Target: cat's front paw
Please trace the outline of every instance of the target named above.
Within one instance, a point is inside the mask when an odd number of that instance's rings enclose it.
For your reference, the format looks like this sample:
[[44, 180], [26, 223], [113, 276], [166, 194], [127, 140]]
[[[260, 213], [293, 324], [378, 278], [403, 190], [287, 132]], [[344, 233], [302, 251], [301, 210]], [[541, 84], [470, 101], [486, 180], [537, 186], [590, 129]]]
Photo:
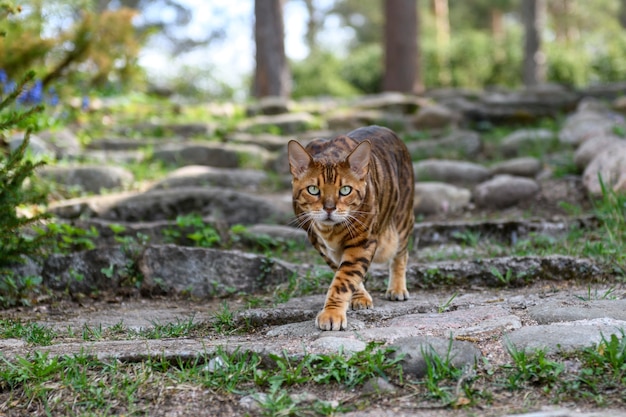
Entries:
[[365, 291], [362, 292], [354, 293], [352, 297], [350, 302], [350, 306], [352, 310], [356, 310], [369, 309], [373, 307], [373, 300], [369, 293]]
[[319, 329], [328, 331], [343, 330], [347, 329], [347, 318], [345, 313], [337, 310], [325, 310], [327, 309], [321, 311], [318, 315], [316, 319], [316, 325]]
[[409, 299], [409, 293], [406, 289], [402, 289], [396, 290], [388, 289], [386, 293], [386, 297], [388, 300], [395, 301], [405, 301]]

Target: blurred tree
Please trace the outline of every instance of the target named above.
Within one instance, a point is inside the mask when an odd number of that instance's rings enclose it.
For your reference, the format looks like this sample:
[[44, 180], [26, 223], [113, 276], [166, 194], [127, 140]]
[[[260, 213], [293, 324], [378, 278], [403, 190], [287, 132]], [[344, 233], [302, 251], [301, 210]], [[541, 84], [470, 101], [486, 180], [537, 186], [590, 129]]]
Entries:
[[383, 91], [398, 91], [408, 93], [414, 93], [422, 89], [419, 67], [418, 40], [418, 23], [417, 0], [384, 0], [384, 9], [385, 22], [384, 29], [384, 64]]
[[355, 35], [351, 47], [354, 48], [367, 44], [378, 43], [382, 43], [384, 30], [384, 17], [382, 8], [380, 6], [380, 0], [336, 0], [334, 6], [328, 13], [337, 15], [345, 26], [354, 30]]
[[437, 58], [439, 70], [438, 73], [439, 83], [446, 86], [450, 84], [451, 78], [449, 65], [450, 35], [450, 26], [448, 0], [433, 0], [436, 34], [435, 33]]
[[285, 53], [284, 42], [283, 0], [255, 0], [255, 24], [254, 28], [256, 48], [256, 63], [253, 88], [253, 95], [257, 97], [276, 96], [287, 97], [290, 93], [290, 76]]
[[525, 39], [524, 44], [524, 56], [522, 72], [522, 79], [525, 86], [531, 86], [539, 84], [546, 81], [546, 57], [541, 47], [541, 37], [545, 26], [546, 6], [545, 0], [522, 0], [522, 18], [524, 26]]
[[86, 81], [90, 85], [101, 85], [113, 79], [122, 85], [134, 83], [140, 71], [136, 62], [143, 39], [137, 35], [133, 26], [134, 11], [127, 8], [106, 11], [100, 14], [93, 12], [92, 0], [23, 0], [21, 7], [22, 12], [0, 22], [1, 28], [8, 35], [0, 40], [0, 62], [9, 77], [14, 77], [30, 69], [35, 69], [42, 81], [44, 87], [58, 80]]
[[225, 35], [225, 27], [206, 28], [206, 33], [202, 36], [196, 34], [192, 36], [181, 30], [191, 22], [194, 12], [205, 12], [200, 4], [194, 7], [188, 2], [180, 0], [89, 0], [95, 2], [95, 11], [100, 14], [108, 10], [116, 10], [123, 7], [139, 11], [141, 16], [133, 22], [137, 31], [141, 35], [151, 34], [154, 44], [158, 44], [159, 48], [172, 56], [176, 56], [194, 49], [208, 44], [213, 41], [223, 39]]

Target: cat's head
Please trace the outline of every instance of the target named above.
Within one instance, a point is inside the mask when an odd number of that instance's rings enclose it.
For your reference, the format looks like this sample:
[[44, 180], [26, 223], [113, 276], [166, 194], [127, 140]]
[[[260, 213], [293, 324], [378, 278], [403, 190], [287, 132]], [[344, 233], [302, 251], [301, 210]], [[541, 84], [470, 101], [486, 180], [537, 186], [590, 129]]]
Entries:
[[313, 221], [321, 225], [330, 226], [349, 223], [356, 218], [366, 195], [371, 149], [371, 145], [369, 141], [362, 142], [350, 152], [338, 158], [325, 155], [311, 155], [299, 142], [291, 140], [288, 145], [288, 151], [290, 167], [293, 178], [293, 198], [294, 204], [302, 212], [298, 221], [303, 224]]

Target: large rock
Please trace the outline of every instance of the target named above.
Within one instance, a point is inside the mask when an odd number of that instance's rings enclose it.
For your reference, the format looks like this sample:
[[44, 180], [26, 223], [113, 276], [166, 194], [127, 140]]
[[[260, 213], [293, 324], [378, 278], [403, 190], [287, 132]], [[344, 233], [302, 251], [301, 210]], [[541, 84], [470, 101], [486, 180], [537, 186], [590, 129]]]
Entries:
[[464, 185], [470, 185], [477, 184], [486, 180], [490, 175], [489, 170], [481, 165], [469, 162], [461, 161], [432, 159], [418, 162], [414, 164], [414, 171], [417, 181], [433, 181]]
[[577, 112], [569, 116], [565, 121], [558, 135], [561, 142], [574, 145], [578, 145], [593, 137], [611, 135], [617, 126], [626, 127], [623, 117], [613, 113], [600, 112], [591, 110]]
[[[311, 115], [307, 113], [288, 113], [286, 114], [257, 116], [245, 121], [238, 126], [238, 130], [251, 133], [261, 133], [265, 132], [278, 133], [285, 135], [294, 134], [308, 130], [315, 124], [315, 118]], [[273, 132], [273, 130], [278, 130], [278, 132]]]
[[469, 342], [453, 340], [436, 337], [418, 336], [397, 339], [391, 346], [396, 349], [393, 355], [404, 355], [400, 362], [404, 372], [414, 378], [421, 378], [425, 376], [427, 371], [427, 361], [432, 361], [435, 356], [439, 358], [443, 363], [448, 363], [457, 368], [472, 367], [479, 361], [482, 356], [479, 349]]
[[57, 158], [59, 159], [78, 156], [81, 152], [82, 148], [79, 138], [74, 132], [67, 128], [65, 128], [58, 130], [48, 130], [39, 133], [39, 137], [46, 142], [51, 144], [54, 149], [55, 149]]
[[500, 162], [491, 166], [491, 172], [493, 175], [504, 174], [527, 177], [536, 177], [542, 169], [541, 161], [532, 157], [521, 157]]
[[231, 143], [247, 145], [254, 145], [272, 151], [277, 151], [287, 147], [287, 143], [293, 137], [288, 137], [266, 133], [254, 134], [242, 132], [234, 132], [226, 135], [226, 140]]
[[417, 129], [442, 129], [456, 126], [460, 120], [459, 115], [445, 106], [437, 104], [433, 104], [420, 108], [413, 121], [413, 126]]
[[66, 291], [73, 293], [88, 293], [99, 290], [114, 291], [124, 284], [133, 285], [133, 283], [124, 281], [136, 278], [128, 268], [132, 261], [124, 250], [119, 247], [104, 247], [92, 250], [78, 252], [68, 255], [54, 254], [45, 259], [41, 275], [45, 286], [53, 290]]
[[[55, 158], [55, 153], [51, 145], [47, 143], [48, 142], [36, 135], [31, 134], [29, 138], [29, 142], [27, 148], [27, 152], [31, 153], [34, 156], [40, 158]], [[9, 139], [9, 148], [12, 153], [23, 144], [24, 138], [24, 133], [19, 132], [12, 135]]]
[[290, 104], [288, 99], [284, 97], [278, 96], [267, 96], [259, 99], [259, 101], [250, 105], [246, 109], [246, 113], [248, 116], [265, 115], [277, 115], [287, 113], [289, 110]]
[[522, 327], [510, 333], [506, 337], [507, 342], [518, 351], [532, 351], [541, 350], [547, 353], [568, 352], [589, 348], [601, 342], [603, 338], [608, 340], [614, 334], [621, 337], [626, 326], [626, 321], [610, 319], [594, 319], [574, 321], [565, 323]]
[[544, 117], [555, 117], [565, 112], [573, 111], [579, 99], [578, 95], [559, 85], [545, 84], [517, 91], [505, 91], [499, 90], [487, 91], [477, 97], [473, 94], [464, 92], [453, 94], [449, 94], [441, 98], [441, 103], [459, 112], [467, 119], [475, 122], [506, 123], [525, 123], [534, 122]]
[[402, 114], [385, 112], [380, 110], [371, 110], [352, 109], [335, 112], [325, 118], [329, 129], [333, 131], [346, 132], [365, 126], [372, 125], [378, 125], [385, 126], [397, 132], [409, 130], [410, 124], [408, 117]]
[[237, 168], [243, 165], [261, 167], [268, 161], [269, 157], [268, 151], [255, 145], [242, 145], [210, 143], [181, 143], [179, 144], [171, 144], [165, 145], [154, 150], [153, 155], [153, 159], [162, 161], [167, 164], [172, 164], [180, 166], [191, 165], [200, 165], [211, 166], [219, 168]]
[[528, 178], [505, 175], [499, 175], [494, 178], [480, 184], [476, 187], [473, 194], [475, 203], [480, 207], [499, 208], [505, 208], [532, 197], [539, 192], [540, 188], [539, 184], [535, 181]]
[[143, 193], [131, 195], [125, 198], [117, 200], [97, 215], [103, 219], [127, 221], [149, 221], [173, 219], [182, 214], [196, 213], [204, 217], [210, 217], [228, 224], [284, 223], [292, 216], [291, 209], [268, 199], [228, 189], [213, 187], [188, 187], [164, 190], [154, 190]]
[[264, 256], [234, 251], [227, 251], [211, 249], [182, 247], [173, 245], [148, 246], [142, 254], [137, 266], [144, 277], [142, 283], [142, 293], [171, 293], [186, 294], [201, 298], [218, 297], [242, 293], [251, 294], [266, 290], [270, 286], [285, 282], [294, 271], [279, 261]]
[[610, 146], [598, 154], [587, 166], [583, 174], [583, 184], [588, 193], [594, 195], [601, 195], [602, 193], [600, 178], [608, 190], [622, 192], [626, 192], [626, 141], [621, 141]]
[[469, 205], [471, 197], [471, 192], [467, 189], [444, 183], [438, 182], [419, 182], [415, 184], [415, 190], [414, 209], [416, 214], [422, 214], [426, 215], [442, 213], [447, 213], [457, 211]]
[[198, 137], [210, 137], [214, 135], [216, 129], [216, 125], [207, 123], [158, 123], [147, 122], [123, 127], [117, 129], [121, 135], [130, 136], [139, 132], [146, 136], [179, 136], [187, 138]]
[[500, 144], [500, 149], [503, 155], [508, 156], [515, 156], [521, 153], [524, 148], [530, 147], [541, 146], [545, 147], [551, 140], [555, 139], [555, 133], [547, 129], [521, 129], [513, 132], [503, 138]]
[[619, 137], [610, 134], [608, 135], [599, 135], [588, 139], [579, 146], [574, 155], [574, 161], [577, 167], [582, 170], [599, 154], [614, 144], [622, 142], [626, 143], [624, 140]]
[[87, 192], [99, 193], [104, 189], [108, 189], [119, 188], [129, 184], [134, 180], [133, 174], [129, 171], [121, 167], [111, 166], [78, 166], [74, 167], [52, 166], [42, 168], [37, 171], [38, 175], [44, 178], [66, 187], [77, 187]]
[[413, 114], [424, 104], [423, 100], [413, 95], [408, 95], [397, 92], [384, 92], [379, 94], [366, 96], [358, 98], [353, 104], [356, 108], [381, 110], [389, 113], [404, 114]]
[[151, 189], [176, 189], [182, 187], [192, 187], [211, 186], [229, 188], [252, 191], [257, 191], [265, 185], [268, 185], [269, 181], [268, 175], [264, 171], [256, 170], [217, 168], [205, 166], [192, 165], [180, 168], [170, 173], [162, 180], [153, 185]]
[[418, 159], [444, 157], [450, 157], [451, 154], [463, 157], [469, 157], [477, 155], [482, 150], [482, 142], [478, 133], [467, 130], [455, 130], [444, 137], [437, 139], [412, 141], [407, 143], [407, 147], [413, 158]]

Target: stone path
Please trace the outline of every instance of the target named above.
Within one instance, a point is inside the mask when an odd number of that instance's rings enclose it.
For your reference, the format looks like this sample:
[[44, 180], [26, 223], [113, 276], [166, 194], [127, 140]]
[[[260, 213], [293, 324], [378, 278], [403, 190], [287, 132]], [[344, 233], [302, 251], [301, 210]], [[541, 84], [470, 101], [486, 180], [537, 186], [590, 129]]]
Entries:
[[[33, 347], [20, 340], [0, 339], [0, 349], [6, 359], [37, 350], [56, 355], [87, 353], [101, 359], [115, 358], [122, 361], [143, 361], [155, 356], [171, 359], [191, 359], [203, 354], [212, 354], [220, 347], [231, 353], [237, 349], [256, 352], [267, 358], [271, 354], [286, 354], [298, 358], [307, 353], [351, 352], [363, 350], [369, 341], [379, 341], [395, 347], [407, 356], [403, 364], [405, 375], [420, 378], [425, 373], [424, 347], [433, 348], [442, 358], [450, 353], [454, 365], [460, 367], [486, 359], [495, 366], [509, 361], [505, 347], [512, 346], [519, 350], [543, 349], [550, 352], [567, 351], [588, 347], [613, 333], [621, 337], [626, 326], [626, 299], [588, 299], [591, 287], [564, 286], [560, 287], [540, 285], [517, 290], [480, 289], [461, 291], [451, 300], [453, 292], [414, 292], [411, 299], [405, 302], [391, 302], [376, 296], [374, 309], [349, 313], [349, 327], [347, 331], [324, 332], [315, 328], [313, 318], [323, 303], [323, 295], [295, 298], [277, 307], [242, 310], [234, 315], [235, 322], [258, 329], [247, 335], [145, 340], [97, 341], [70, 340], [47, 347]], [[57, 317], [53, 311], [41, 310], [33, 317], [39, 322], [63, 332], [70, 328], [78, 330], [85, 326], [105, 329], [122, 323], [129, 329], [149, 328], [155, 325], [183, 321], [210, 322], [219, 303], [198, 303], [167, 301], [130, 300], [111, 304], [102, 303], [75, 309], [71, 315]], [[586, 413], [573, 410], [551, 410], [525, 415], [539, 417], [626, 416], [626, 412], [608, 411]], [[345, 414], [354, 417], [389, 415], [390, 411], [379, 410], [380, 414], [357, 412]], [[412, 412], [398, 415], [448, 416], [447, 413]], [[606, 295], [607, 288], [594, 287], [593, 294]], [[624, 287], [612, 287], [614, 295], [624, 295]]]
[[[519, 350], [568, 351], [588, 347], [613, 334], [623, 337], [626, 326], [626, 291], [613, 272], [590, 259], [558, 255], [503, 256], [503, 249], [537, 234], [549, 240], [562, 238], [574, 227], [584, 230], [596, 228], [598, 220], [591, 215], [567, 216], [561, 204], [589, 209], [588, 194], [599, 194], [598, 172], [611, 181], [607, 185], [617, 191], [626, 189], [626, 141], [615, 133], [626, 128], [624, 116], [602, 103], [583, 99], [564, 89], [549, 87], [517, 94], [487, 93], [477, 98], [442, 93], [427, 99], [391, 94], [361, 98], [342, 110], [337, 102], [300, 103], [301, 112], [289, 112], [289, 103], [270, 99], [246, 110], [250, 117], [232, 131], [211, 123], [172, 124], [150, 123], [119, 127], [113, 138], [96, 138], [83, 149], [73, 131], [45, 132], [30, 145], [38, 153], [73, 161], [73, 166], [45, 168], [38, 173], [59, 186], [61, 195], [70, 195], [74, 186], [93, 195], [58, 200], [49, 208], [59, 221], [100, 232], [95, 249], [51, 257], [15, 268], [16, 275], [39, 275], [47, 287], [80, 298], [94, 291], [128, 292], [129, 268], [143, 276], [137, 290], [141, 295], [186, 294], [205, 301], [198, 303], [177, 299], [115, 298], [111, 302], [84, 302], [69, 314], [59, 314], [52, 306], [0, 313], [36, 321], [60, 330], [115, 326], [120, 323], [131, 330], [184, 320], [211, 322], [222, 301], [237, 293], [258, 294], [324, 267], [312, 266], [310, 259], [290, 261], [253, 253], [245, 240], [268, 236], [283, 244], [306, 246], [302, 231], [291, 227], [290, 178], [285, 160], [285, 143], [293, 137], [303, 141], [319, 136], [330, 137], [367, 124], [384, 124], [406, 135], [418, 180], [415, 198], [416, 215], [423, 220], [416, 225], [408, 279], [412, 298], [406, 302], [392, 302], [382, 299], [387, 271], [373, 268], [367, 286], [377, 296], [372, 310], [349, 312], [347, 332], [322, 332], [315, 328], [313, 320], [323, 303], [323, 291], [274, 306], [236, 311], [233, 319], [252, 330], [243, 335], [147, 340], [107, 340], [87, 342], [69, 338], [54, 346], [32, 347], [20, 340], [0, 339], [1, 354], [8, 359], [36, 350], [55, 355], [89, 352], [98, 357], [136, 362], [153, 355], [187, 359], [222, 348], [251, 350], [266, 357], [284, 352], [295, 357], [310, 353], [353, 352], [363, 350], [369, 341], [383, 342], [405, 354], [404, 373], [420, 378], [424, 372], [423, 347], [428, 346], [444, 357], [450, 348], [456, 365], [473, 364], [484, 359], [495, 365], [509, 362], [507, 345]], [[176, 216], [198, 214], [228, 242], [232, 225], [245, 224], [248, 235], [237, 237], [240, 250], [209, 249], [168, 244], [167, 232], [179, 227]], [[496, 144], [484, 140], [479, 132], [459, 128], [470, 123], [518, 122], [519, 113], [533, 119], [573, 110], [557, 132], [546, 129], [518, 129]], [[132, 173], [118, 165], [138, 162], [169, 165], [173, 171], [149, 184], [135, 184]], [[440, 409], [418, 410], [378, 406], [376, 410], [351, 412], [348, 416], [454, 416], [459, 410]], [[625, 416], [625, 412], [549, 408], [524, 417], [562, 417]], [[557, 178], [554, 171], [573, 166], [581, 173]], [[231, 107], [207, 106], [208, 112], [231, 114]], [[157, 130], [165, 133], [168, 139], [148, 137]], [[437, 256], [443, 261], [419, 262], [423, 258]], [[493, 163], [489, 158], [494, 153], [504, 159]], [[126, 139], [142, 131], [142, 140]], [[528, 157], [529, 149], [542, 156]], [[472, 238], [481, 244], [465, 245]], [[282, 135], [266, 133], [278, 129]], [[496, 411], [488, 415], [507, 416]]]

